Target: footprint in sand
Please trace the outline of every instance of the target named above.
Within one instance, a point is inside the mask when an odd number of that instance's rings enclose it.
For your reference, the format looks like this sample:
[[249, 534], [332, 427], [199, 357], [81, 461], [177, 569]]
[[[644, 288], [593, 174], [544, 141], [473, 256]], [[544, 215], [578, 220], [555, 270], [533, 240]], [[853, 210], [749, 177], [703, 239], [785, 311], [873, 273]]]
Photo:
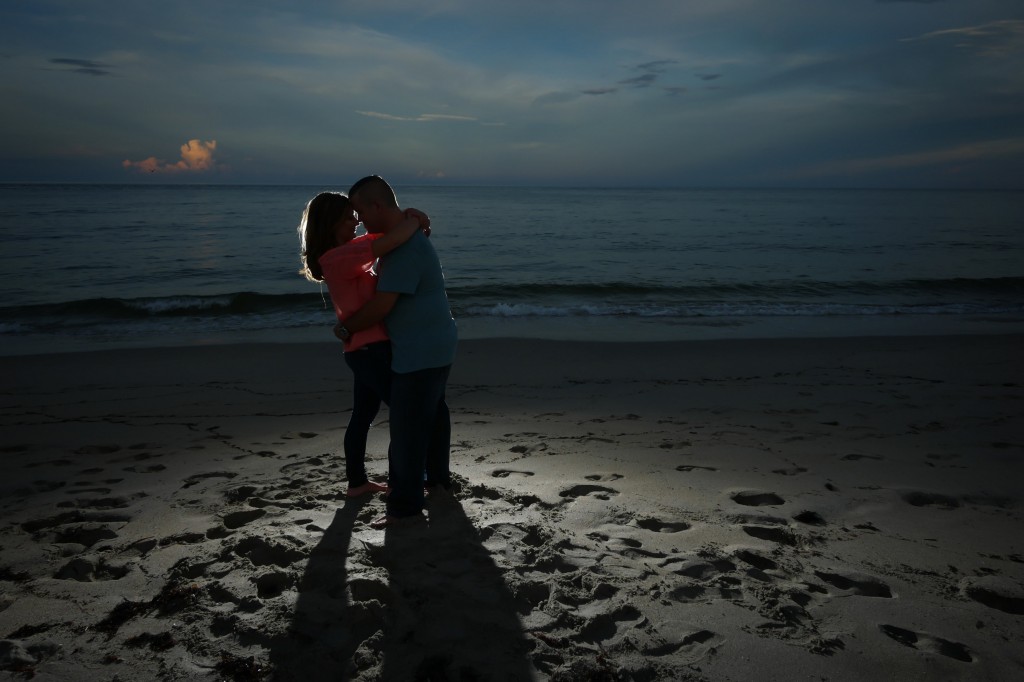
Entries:
[[224, 516], [223, 523], [226, 528], [234, 530], [254, 521], [264, 516], [267, 512], [263, 509], [248, 510], [230, 513]]
[[794, 546], [797, 544], [796, 537], [787, 529], [775, 527], [755, 526], [744, 526], [742, 531], [753, 537], [790, 546]]
[[692, 528], [690, 524], [682, 521], [676, 522], [664, 521], [652, 518], [645, 519], [636, 519], [636, 525], [642, 529], [658, 533], [678, 533]]
[[975, 660], [969, 648], [962, 644], [924, 633], [919, 633], [892, 625], [882, 624], [878, 627], [884, 634], [901, 644], [914, 649], [942, 655], [960, 661], [969, 663]]
[[[681, 633], [662, 644], [648, 647], [643, 650], [644, 654], [655, 657], [671, 655], [681, 656], [688, 661], [696, 661], [705, 657], [711, 652], [725, 643], [725, 638], [710, 630], [700, 630], [695, 632]], [[659, 626], [663, 636], [667, 633], [662, 629], [667, 626]]]
[[[604, 556], [604, 552], [597, 552], [585, 547], [578, 546], [570, 543], [564, 543], [557, 547], [557, 554], [544, 554], [535, 562], [533, 569], [538, 572], [551, 574], [576, 572], [580, 570], [589, 571], [594, 571]], [[589, 599], [577, 599], [570, 594], [560, 594], [555, 596], [559, 601], [573, 605], [578, 605]]]
[[280, 438], [285, 439], [309, 439], [317, 437], [319, 434], [312, 432], [289, 432], [280, 436]]
[[537, 556], [537, 549], [542, 547], [550, 538], [550, 534], [542, 530], [539, 526], [529, 525], [524, 526], [510, 523], [498, 523], [490, 526], [484, 526], [480, 531], [480, 540], [484, 548], [492, 555], [509, 566], [521, 566], [533, 564]]
[[121, 579], [130, 572], [130, 567], [126, 565], [117, 565], [109, 564], [103, 560], [95, 561], [89, 558], [77, 557], [59, 569], [54, 578], [61, 580], [71, 580], [81, 582], [90, 582], [109, 581]]
[[735, 557], [741, 561], [762, 571], [775, 570], [780, 566], [773, 560], [749, 550], [740, 550], [735, 553]]
[[652, 558], [663, 559], [668, 555], [660, 551], [643, 549], [643, 543], [635, 538], [611, 536], [597, 531], [586, 534], [588, 538], [595, 540], [603, 544], [603, 548], [614, 553], [627, 557], [634, 558]]
[[142, 461], [155, 458], [162, 457], [164, 455], [147, 452], [142, 452], [129, 456], [116, 458], [108, 461], [115, 462]]
[[502, 478], [507, 478], [511, 476], [528, 477], [535, 476], [534, 472], [528, 471], [510, 470], [498, 469], [491, 473], [491, 477]]
[[164, 464], [152, 464], [145, 466], [131, 466], [121, 469], [124, 471], [134, 473], [156, 473], [168, 469]]
[[206, 472], [208, 473], [195, 474], [184, 479], [185, 483], [182, 487], [182, 489], [188, 488], [193, 486], [204, 480], [211, 478], [225, 478], [230, 479], [235, 478], [238, 474], [235, 472]]
[[670, 600], [687, 603], [690, 602], [707, 602], [715, 600], [731, 600], [740, 599], [744, 596], [742, 590], [725, 587], [706, 587], [699, 585], [688, 585], [675, 588], [667, 595]]
[[961, 589], [965, 596], [988, 607], [1014, 615], [1024, 615], [1024, 592], [1015, 584], [1005, 579], [993, 576], [967, 580], [963, 584]]
[[805, 473], [809, 470], [803, 467], [795, 466], [790, 468], [782, 468], [773, 470], [772, 473], [780, 475], [789, 476], [793, 476]]
[[208, 535], [200, 532], [185, 532], [162, 538], [158, 541], [158, 546], [163, 547], [187, 544], [195, 544], [203, 542], [208, 539]]
[[616, 607], [608, 612], [596, 615], [580, 629], [579, 634], [582, 641], [596, 644], [613, 638], [621, 630], [628, 631], [637, 628], [646, 618], [640, 610], [630, 604], [624, 604]]
[[106, 494], [110, 493], [112, 489], [106, 488], [86, 488], [85, 486], [95, 485], [95, 482], [91, 481], [79, 481], [70, 484], [75, 489], [66, 491], [68, 495], [85, 493]]
[[50, 492], [66, 486], [66, 482], [62, 481], [56, 481], [38, 480], [32, 482], [32, 489], [23, 488], [19, 490], [19, 494], [25, 495], [35, 492]]
[[43, 462], [32, 462], [25, 465], [25, 468], [35, 468], [49, 465], [52, 466], [69, 466], [75, 463], [71, 460], [65, 459], [57, 459]]
[[357, 578], [349, 581], [348, 585], [353, 603], [378, 601], [380, 604], [389, 605], [395, 600], [395, 594], [388, 584], [377, 580], [365, 578]]
[[[23, 583], [32, 580], [32, 575], [24, 571], [16, 571], [6, 566], [0, 566], [0, 580], [13, 583]], [[0, 602], [0, 611], [4, 610], [12, 604], [13, 600], [8, 601], [10, 597], [5, 597]]]
[[817, 512], [809, 511], [803, 511], [793, 516], [793, 519], [801, 523], [809, 525], [821, 526], [826, 525], [826, 521]]
[[274, 565], [282, 568], [286, 568], [305, 558], [305, 554], [295, 546], [289, 546], [282, 540], [269, 540], [259, 537], [249, 537], [241, 540], [234, 546], [234, 551], [237, 555], [247, 558], [254, 566], [263, 566]]
[[551, 595], [552, 590], [551, 585], [545, 582], [535, 581], [526, 581], [521, 583], [512, 585], [511, 588], [516, 601], [528, 606], [531, 611], [540, 608], [548, 603]]
[[282, 466], [279, 470], [284, 473], [298, 469], [315, 466], [323, 466], [325, 463], [324, 459], [318, 456], [313, 456], [302, 461], [290, 463]]
[[931, 493], [919, 491], [914, 491], [903, 494], [902, 499], [907, 503], [917, 507], [934, 507], [942, 509], [954, 509], [960, 507], [960, 503], [958, 499], [951, 496], [935, 493]]
[[611, 473], [609, 474], [592, 474], [584, 477], [586, 480], [593, 481], [612, 482], [624, 478], [624, 476], [616, 473]]
[[736, 570], [736, 564], [726, 559], [695, 559], [691, 557], [673, 557], [659, 565], [663, 568], [670, 568], [673, 573], [698, 580], [706, 580], [713, 579]]
[[224, 495], [227, 500], [234, 503], [243, 502], [254, 496], [257, 491], [257, 487], [252, 485], [243, 485], [236, 488], [230, 489], [224, 492]]
[[76, 454], [82, 455], [103, 454], [110, 454], [121, 450], [121, 446], [117, 445], [103, 444], [105, 445], [90, 445], [81, 447], [73, 451]]
[[564, 497], [574, 499], [587, 496], [591, 496], [601, 500], [607, 500], [614, 496], [618, 495], [620, 491], [602, 486], [594, 485], [580, 484], [559, 492], [560, 497]]
[[535, 452], [545, 452], [548, 448], [547, 443], [543, 442], [533, 446], [517, 445], [509, 448], [509, 451], [516, 454], [531, 454]]
[[462, 489], [467, 492], [470, 499], [475, 501], [490, 500], [494, 501], [503, 499], [503, 494], [498, 490], [482, 484], [474, 484]]
[[97, 524], [82, 524], [80, 525], [66, 527], [56, 533], [53, 541], [58, 544], [72, 544], [90, 547], [104, 540], [110, 540], [118, 537], [117, 533], [109, 527]]
[[697, 465], [680, 465], [676, 467], [676, 471], [685, 472], [689, 472], [697, 470], [702, 470], [712, 472], [717, 471], [717, 469], [713, 467]]
[[867, 455], [863, 454], [851, 453], [843, 456], [839, 459], [846, 461], [857, 461], [866, 459], [880, 461], [885, 458], [879, 456], [873, 455]]
[[256, 586], [258, 596], [262, 599], [267, 599], [277, 597], [294, 584], [295, 580], [293, 576], [287, 573], [276, 571], [271, 571], [251, 579]]
[[783, 499], [774, 493], [757, 491], [744, 491], [735, 493], [730, 496], [732, 500], [739, 504], [746, 506], [775, 506], [785, 504]]
[[854, 573], [829, 573], [822, 571], [815, 571], [815, 575], [824, 582], [840, 590], [859, 596], [886, 598], [893, 598], [891, 590], [887, 585], [877, 578]]

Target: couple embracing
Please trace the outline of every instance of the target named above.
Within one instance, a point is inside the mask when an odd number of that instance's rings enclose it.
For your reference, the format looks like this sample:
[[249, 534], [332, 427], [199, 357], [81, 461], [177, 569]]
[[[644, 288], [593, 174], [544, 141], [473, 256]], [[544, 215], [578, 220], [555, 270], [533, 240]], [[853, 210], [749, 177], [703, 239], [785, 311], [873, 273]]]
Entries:
[[[440, 261], [429, 240], [430, 218], [416, 209], [401, 210], [393, 189], [379, 176], [367, 176], [354, 184], [347, 195], [328, 191], [315, 196], [306, 207], [299, 228], [303, 274], [312, 281], [326, 282], [338, 320], [334, 333], [344, 342], [344, 357], [353, 373], [354, 405], [344, 441], [349, 497], [387, 490], [387, 513], [370, 524], [378, 529], [422, 517], [425, 489], [445, 493], [452, 487], [449, 466], [451, 422], [444, 391], [456, 351], [457, 333], [446, 295]], [[365, 467], [366, 435], [382, 401], [389, 406], [390, 424], [389, 475], [387, 487], [368, 479]], [[365, 235], [355, 236], [360, 221], [367, 230]]]

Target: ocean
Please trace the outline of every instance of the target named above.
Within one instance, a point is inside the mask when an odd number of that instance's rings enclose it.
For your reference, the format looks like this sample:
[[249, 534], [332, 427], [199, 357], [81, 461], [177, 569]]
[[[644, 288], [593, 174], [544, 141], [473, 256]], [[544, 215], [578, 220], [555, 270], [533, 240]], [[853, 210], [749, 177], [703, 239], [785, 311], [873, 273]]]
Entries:
[[[1024, 332], [1024, 192], [1005, 191], [689, 189], [607, 189], [396, 186], [400, 204], [425, 210], [432, 218], [434, 243], [443, 263], [450, 303], [462, 338], [515, 337], [597, 340], [648, 340]], [[224, 343], [332, 340], [333, 316], [326, 289], [299, 277], [297, 226], [304, 203], [325, 187], [295, 186], [61, 185], [0, 184], [0, 355]]]

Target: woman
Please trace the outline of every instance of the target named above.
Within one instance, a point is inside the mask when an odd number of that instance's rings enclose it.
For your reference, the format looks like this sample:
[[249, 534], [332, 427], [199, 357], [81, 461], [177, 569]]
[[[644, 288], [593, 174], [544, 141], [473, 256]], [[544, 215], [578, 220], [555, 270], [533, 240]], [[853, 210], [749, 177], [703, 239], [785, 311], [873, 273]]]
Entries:
[[[326, 283], [339, 321], [355, 312], [373, 296], [376, 290], [376, 275], [372, 269], [376, 259], [406, 242], [420, 229], [429, 235], [429, 218], [413, 208], [405, 211], [406, 218], [399, 227], [385, 234], [367, 234], [356, 237], [356, 228], [359, 223], [348, 197], [338, 192], [322, 192], [307, 203], [298, 230], [301, 246], [302, 275], [311, 281]], [[353, 497], [369, 493], [387, 491], [387, 486], [369, 480], [365, 467], [365, 454], [368, 431], [379, 410], [381, 401], [388, 402], [390, 397], [391, 348], [386, 329], [380, 323], [354, 334], [345, 342], [345, 360], [354, 374], [353, 409], [344, 439], [348, 496]]]

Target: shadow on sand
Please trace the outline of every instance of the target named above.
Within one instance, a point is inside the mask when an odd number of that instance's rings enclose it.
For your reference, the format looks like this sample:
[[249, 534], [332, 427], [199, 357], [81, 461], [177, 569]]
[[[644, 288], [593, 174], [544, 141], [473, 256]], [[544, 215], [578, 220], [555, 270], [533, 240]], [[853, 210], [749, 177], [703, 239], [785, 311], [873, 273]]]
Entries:
[[458, 502], [452, 499], [432, 503], [428, 521], [381, 532], [368, 529], [365, 522], [370, 516], [366, 500], [347, 500], [311, 554], [299, 587], [299, 596], [287, 636], [275, 639], [270, 649], [274, 681], [330, 682], [346, 680], [423, 681], [518, 681], [535, 679], [529, 660], [529, 648], [511, 595], [498, 568], [479, 540], [478, 534]]

